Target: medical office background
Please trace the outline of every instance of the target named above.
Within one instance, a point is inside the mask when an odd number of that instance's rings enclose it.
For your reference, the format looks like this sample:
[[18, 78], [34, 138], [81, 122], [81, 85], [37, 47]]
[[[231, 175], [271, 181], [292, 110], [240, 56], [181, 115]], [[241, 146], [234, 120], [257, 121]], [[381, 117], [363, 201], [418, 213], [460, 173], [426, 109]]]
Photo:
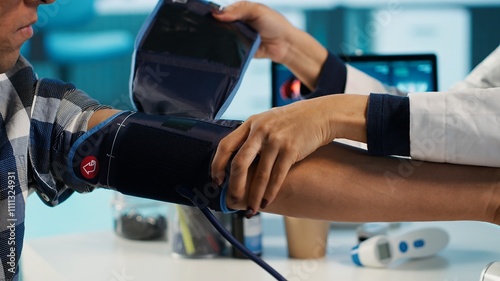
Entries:
[[[461, 79], [486, 56], [500, 44], [500, 0], [381, 0], [265, 0], [266, 4], [278, 10], [294, 24], [310, 33], [334, 53], [350, 54], [354, 53], [395, 54], [435, 53], [438, 59], [438, 88], [444, 91]], [[28, 197], [26, 227], [26, 239], [31, 239], [64, 234], [106, 230], [113, 229], [112, 199], [115, 192], [107, 190], [97, 190], [89, 194], [75, 194], [66, 202], [55, 208], [46, 207], [35, 195]], [[100, 60], [96, 62], [75, 62], [65, 66], [69, 80], [98, 100], [120, 109], [131, 109], [129, 94], [129, 83], [131, 54]], [[156, 5], [157, 0], [95, 0], [95, 16], [71, 32], [99, 32], [105, 30], [118, 30], [128, 32], [133, 38], [149, 13]], [[251, 115], [271, 108], [271, 63], [267, 60], [254, 60], [249, 67], [239, 91], [223, 117], [244, 120]], [[39, 54], [37, 58], [30, 58], [40, 77], [59, 77], [61, 67], [45, 56]], [[236, 1], [222, 0], [216, 3], [229, 4]]]

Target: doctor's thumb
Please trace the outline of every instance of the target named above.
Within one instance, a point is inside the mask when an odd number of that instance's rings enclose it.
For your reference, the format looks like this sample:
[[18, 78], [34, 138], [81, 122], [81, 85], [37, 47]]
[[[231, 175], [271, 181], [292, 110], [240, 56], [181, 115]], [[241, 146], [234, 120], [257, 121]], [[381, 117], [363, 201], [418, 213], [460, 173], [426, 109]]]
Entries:
[[248, 23], [257, 18], [260, 14], [262, 10], [262, 4], [255, 3], [246, 1], [240, 1], [225, 7], [219, 10], [214, 10], [212, 14], [217, 19], [224, 22], [228, 22], [235, 21], [239, 20]]

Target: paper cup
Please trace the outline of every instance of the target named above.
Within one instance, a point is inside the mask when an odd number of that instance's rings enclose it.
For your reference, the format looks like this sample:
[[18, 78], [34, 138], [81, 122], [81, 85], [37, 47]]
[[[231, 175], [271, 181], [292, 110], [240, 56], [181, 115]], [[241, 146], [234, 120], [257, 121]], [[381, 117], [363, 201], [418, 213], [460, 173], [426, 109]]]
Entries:
[[330, 221], [324, 221], [289, 217], [285, 217], [285, 227], [287, 239], [288, 252], [289, 258], [306, 259], [317, 259], [325, 257], [326, 253], [328, 236], [330, 225]]

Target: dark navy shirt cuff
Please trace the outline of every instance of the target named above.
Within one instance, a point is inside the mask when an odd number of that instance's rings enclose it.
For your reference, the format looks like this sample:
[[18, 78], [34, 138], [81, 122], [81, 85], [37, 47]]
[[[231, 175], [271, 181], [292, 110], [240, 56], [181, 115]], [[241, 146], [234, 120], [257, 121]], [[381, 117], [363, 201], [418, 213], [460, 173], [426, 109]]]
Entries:
[[398, 155], [399, 156], [410, 156], [410, 115], [409, 98], [385, 94], [370, 94], [367, 115], [367, 144], [369, 154], [376, 156]]
[[346, 84], [347, 74], [347, 69], [345, 63], [339, 58], [332, 53], [328, 53], [328, 56], [323, 66], [317, 81], [317, 85], [315, 90], [311, 92], [306, 86], [301, 85], [301, 96], [306, 99], [314, 98], [331, 94], [344, 93]]

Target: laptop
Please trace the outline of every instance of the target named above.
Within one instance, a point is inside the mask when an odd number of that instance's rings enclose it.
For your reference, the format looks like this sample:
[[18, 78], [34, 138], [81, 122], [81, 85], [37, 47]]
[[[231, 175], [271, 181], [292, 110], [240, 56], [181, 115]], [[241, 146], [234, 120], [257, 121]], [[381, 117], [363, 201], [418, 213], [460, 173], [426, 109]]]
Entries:
[[[416, 92], [437, 91], [437, 59], [435, 54], [406, 54], [404, 55], [379, 55], [341, 56], [340, 58], [350, 65], [364, 72], [380, 81], [387, 86], [394, 87], [406, 92]], [[288, 69], [283, 65], [272, 62], [272, 107], [285, 105], [301, 99], [300, 96], [300, 83]]]

